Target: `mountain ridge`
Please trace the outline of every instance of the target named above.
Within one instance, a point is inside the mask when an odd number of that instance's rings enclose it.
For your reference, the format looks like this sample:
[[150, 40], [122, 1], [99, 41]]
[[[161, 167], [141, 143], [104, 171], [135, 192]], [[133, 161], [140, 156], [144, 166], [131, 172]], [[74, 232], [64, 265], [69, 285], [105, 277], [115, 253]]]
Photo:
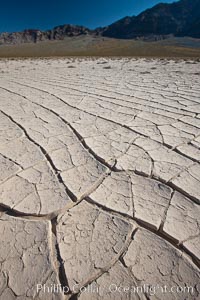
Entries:
[[92, 30], [84, 26], [67, 24], [57, 26], [52, 29], [43, 31], [38, 29], [27, 29], [23, 31], [10, 33], [5, 32], [0, 34], [0, 45], [9, 44], [34, 43], [45, 41], [62, 40], [68, 37], [74, 37], [82, 35], [89, 35], [107, 37], [121, 39], [135, 39], [142, 38], [148, 40], [148, 38], [159, 39], [165, 38], [169, 35], [180, 36], [188, 36], [196, 38], [200, 38], [200, 0], [181, 0], [170, 4], [164, 3], [160, 3], [144, 11], [137, 16], [127, 16], [105, 27], [100, 27]]
[[[167, 35], [172, 34], [176, 36], [187, 36], [200, 38], [200, 26], [198, 26], [200, 23], [200, 0], [179, 0], [181, 1], [170, 3], [172, 4], [164, 3], [160, 3], [151, 8], [146, 10], [135, 17], [136, 16], [131, 17], [128, 24], [125, 24], [122, 22], [122, 27], [118, 26], [118, 32], [116, 32], [116, 26], [119, 21], [115, 22], [107, 27], [103, 32], [103, 36], [119, 38], [126, 38], [124, 39], [134, 38], [151, 34], [160, 35]], [[125, 19], [120, 19], [122, 21]]]

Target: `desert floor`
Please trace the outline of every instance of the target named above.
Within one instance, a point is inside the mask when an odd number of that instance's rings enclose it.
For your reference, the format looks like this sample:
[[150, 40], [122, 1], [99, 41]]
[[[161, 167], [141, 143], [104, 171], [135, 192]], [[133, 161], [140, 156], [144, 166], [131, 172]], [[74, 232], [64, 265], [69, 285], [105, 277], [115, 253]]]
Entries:
[[191, 60], [143, 59], [71, 58], [59, 59], [0, 60], [0, 300], [27, 299], [54, 300], [63, 299], [96, 300], [147, 300], [200, 299], [200, 120], [200, 62]]
[[70, 37], [63, 39], [65, 40], [50, 41], [34, 43], [26, 43], [11, 45], [0, 45], [0, 58], [25, 57], [47, 57], [78, 56], [80, 57], [85, 56], [96, 57], [100, 56], [111, 57], [115, 56], [140, 57], [149, 57], [172, 58], [176, 57], [200, 59], [200, 39], [187, 38], [170, 38], [158, 41], [151, 42], [147, 42], [140, 40], [128, 40], [88, 36]]

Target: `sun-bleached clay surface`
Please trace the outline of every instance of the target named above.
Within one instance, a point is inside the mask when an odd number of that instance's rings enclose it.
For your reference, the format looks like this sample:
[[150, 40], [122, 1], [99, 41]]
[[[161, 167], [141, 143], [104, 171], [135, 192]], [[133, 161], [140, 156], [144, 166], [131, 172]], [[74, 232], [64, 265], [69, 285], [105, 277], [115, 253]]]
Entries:
[[63, 59], [37, 60], [0, 60], [0, 300], [58, 300], [62, 299], [99, 300], [200, 300], [200, 71], [200, 62], [179, 60], [113, 59]]

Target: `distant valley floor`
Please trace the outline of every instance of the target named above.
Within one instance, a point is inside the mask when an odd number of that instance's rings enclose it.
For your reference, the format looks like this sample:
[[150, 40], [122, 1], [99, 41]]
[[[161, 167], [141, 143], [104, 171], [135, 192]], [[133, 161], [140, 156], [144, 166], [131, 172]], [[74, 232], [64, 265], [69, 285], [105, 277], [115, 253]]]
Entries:
[[45, 57], [68, 56], [121, 56], [144, 57], [172, 57], [176, 58], [179, 57], [200, 58], [200, 39], [186, 38], [171, 38], [159, 41], [152, 42], [148, 42], [140, 40], [124, 40], [86, 35], [86, 36], [67, 38], [61, 41], [55, 41], [41, 42], [34, 44], [30, 43], [15, 45], [0, 45], [0, 58], [19, 57]]

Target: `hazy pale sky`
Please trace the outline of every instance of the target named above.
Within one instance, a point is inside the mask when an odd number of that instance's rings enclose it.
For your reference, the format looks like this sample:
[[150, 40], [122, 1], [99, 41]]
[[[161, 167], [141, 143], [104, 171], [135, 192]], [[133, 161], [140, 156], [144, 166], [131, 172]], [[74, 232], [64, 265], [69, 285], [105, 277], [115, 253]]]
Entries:
[[145, 9], [151, 7], [160, 2], [171, 3], [175, 0], [158, 1], [160, 0], [98, 0], [94, 1], [88, 0], [74, 0], [70, 1], [66, 0], [21, 0], [8, 0], [3, 2], [2, 0], [0, 14], [0, 32], [7, 31], [18, 31], [29, 28], [32, 29], [49, 29], [55, 26], [69, 23], [70, 24], [83, 25], [90, 28], [94, 28], [108, 25], [121, 18], [128, 15], [130, 16], [138, 14]]

